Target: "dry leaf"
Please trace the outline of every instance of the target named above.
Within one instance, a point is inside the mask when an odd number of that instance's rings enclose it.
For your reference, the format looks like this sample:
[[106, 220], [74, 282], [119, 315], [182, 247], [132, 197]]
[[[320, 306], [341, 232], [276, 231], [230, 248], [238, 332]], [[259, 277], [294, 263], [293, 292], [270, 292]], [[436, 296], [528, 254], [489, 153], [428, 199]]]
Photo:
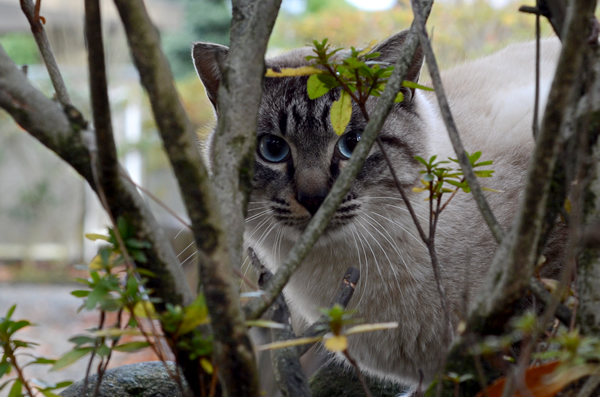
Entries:
[[[600, 366], [591, 364], [568, 367], [554, 372], [561, 362], [556, 361], [545, 364], [528, 368], [525, 374], [525, 383], [532, 396], [539, 397], [553, 397], [566, 386], [582, 377], [590, 375], [597, 372]], [[491, 384], [486, 390], [488, 397], [501, 397], [506, 381], [506, 377], [502, 377]], [[483, 397], [484, 393], [481, 391], [475, 397]], [[523, 397], [517, 390], [515, 397]]]

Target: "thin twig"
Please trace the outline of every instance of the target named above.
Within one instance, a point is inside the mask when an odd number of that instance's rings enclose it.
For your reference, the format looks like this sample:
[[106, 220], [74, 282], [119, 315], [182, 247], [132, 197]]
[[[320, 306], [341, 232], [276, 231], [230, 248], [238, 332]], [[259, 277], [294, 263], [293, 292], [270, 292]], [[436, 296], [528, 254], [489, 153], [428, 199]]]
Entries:
[[100, 6], [99, 0], [85, 0], [85, 34], [88, 47], [88, 64], [92, 110], [96, 137], [96, 143], [99, 155], [98, 157], [99, 177], [108, 199], [112, 199], [113, 191], [117, 189], [119, 172], [118, 171], [118, 159], [112, 127], [110, 105], [108, 94], [104, 48], [103, 42]]
[[538, 119], [539, 107], [540, 83], [540, 43], [541, 39], [540, 28], [540, 15], [538, 12], [535, 16], [536, 20], [536, 24], [535, 29], [536, 34], [535, 73], [535, 90], [534, 109], [532, 129], [533, 133], [534, 140], [536, 139], [539, 133], [539, 123]]
[[58, 100], [64, 108], [71, 103], [65, 84], [55, 59], [48, 39], [43, 26], [39, 18], [39, 14], [40, 0], [34, 5], [31, 0], [20, 0], [21, 7], [28, 20], [33, 34], [46, 66]]
[[[94, 348], [91, 352], [90, 357], [86, 371], [83, 384], [82, 393], [82, 397], [87, 397], [87, 390], [91, 368], [96, 352], [99, 346], [99, 339], [96, 339]], [[98, 329], [100, 330], [103, 328], [105, 319], [105, 311], [100, 311], [100, 317]]]
[[[535, 278], [530, 279], [529, 287], [530, 291], [539, 299], [542, 301], [545, 306], [552, 304], [552, 294], [546, 290], [542, 283]], [[564, 325], [568, 327], [571, 322], [571, 318], [573, 317], [573, 313], [568, 307], [563, 304], [559, 303], [556, 310], [555, 315]]]
[[24, 375], [23, 370], [18, 364], [14, 351], [11, 348], [10, 342], [5, 348], [3, 345], [3, 352], [10, 360], [10, 362], [17, 373], [17, 379], [20, 380], [22, 385], [26, 390], [29, 397], [35, 397], [36, 393], [34, 394], [32, 389]]
[[[438, 215], [441, 214], [450, 202], [456, 195], [461, 189], [457, 187], [448, 199], [440, 209]], [[463, 183], [465, 179], [463, 177], [460, 182], [461, 183]]]
[[483, 367], [481, 360], [481, 355], [477, 353], [478, 354], [473, 354], [473, 359], [474, 361], [477, 374], [477, 378], [483, 393], [483, 397], [489, 397], [487, 390], [488, 385], [487, 384], [485, 375]]
[[209, 397], [214, 397], [216, 392], [216, 388], [218, 383], [218, 372], [219, 368], [217, 363], [217, 365], [215, 365], [213, 371], [213, 375], [211, 379], [210, 389], [209, 393]]
[[361, 372], [359, 367], [356, 361], [352, 358], [347, 349], [342, 352], [343, 353], [347, 360], [352, 364], [355, 369], [356, 373], [356, 375], [361, 384], [366, 396], [368, 397], [372, 397], [372, 395], [365, 379]]
[[600, 386], [600, 374], [596, 374], [589, 377], [584, 384], [580, 390], [576, 397], [591, 397], [593, 392]]
[[485, 197], [462, 144], [456, 125], [452, 116], [447, 98], [443, 87], [439, 70], [431, 44], [428, 38], [425, 23], [425, 19], [422, 13], [422, 7], [419, 0], [411, 0], [417, 31], [419, 35], [420, 43], [423, 49], [429, 72], [431, 76], [435, 91], [438, 101], [440, 110], [460, 165], [481, 213], [497, 242], [501, 242], [504, 232], [495, 217]]
[[[444, 336], [447, 343], [450, 343], [452, 336], [451, 330], [452, 326], [450, 314], [450, 308], [446, 293], [445, 288], [442, 282], [442, 276], [440, 270], [440, 264], [437, 256], [437, 252], [435, 246], [435, 235], [440, 212], [441, 200], [442, 194], [437, 201], [437, 207], [434, 214], [430, 215], [434, 220], [429, 232], [429, 236], [427, 244], [431, 259], [436, 285], [440, 299], [445, 321], [444, 330]], [[434, 184], [430, 183], [430, 187]], [[430, 201], [433, 201], [431, 197]]]
[[135, 182], [129, 175], [128, 173], [122, 170], [120, 174], [129, 181], [141, 191], [172, 216], [184, 227], [189, 230], [192, 230], [191, 225], [182, 218], [173, 210], [165, 203], [157, 197], [151, 192]]

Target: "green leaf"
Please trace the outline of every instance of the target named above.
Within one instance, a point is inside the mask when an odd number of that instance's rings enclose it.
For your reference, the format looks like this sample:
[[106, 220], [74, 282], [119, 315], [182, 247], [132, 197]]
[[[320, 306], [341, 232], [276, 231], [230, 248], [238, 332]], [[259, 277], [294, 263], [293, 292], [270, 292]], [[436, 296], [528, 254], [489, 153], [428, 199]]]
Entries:
[[279, 342], [275, 342], [259, 346], [258, 345], [256, 349], [259, 351], [269, 350], [297, 346], [307, 344], [315, 343], [320, 341], [324, 338], [321, 336], [319, 337], [307, 337], [295, 339], [287, 340]]
[[48, 389], [44, 389], [42, 390], [38, 390], [46, 397], [60, 397], [60, 396], [52, 392]]
[[249, 327], [260, 327], [264, 328], [281, 329], [285, 329], [286, 327], [285, 325], [277, 322], [265, 320], [248, 320], [244, 323]]
[[19, 330], [26, 327], [31, 325], [32, 324], [28, 321], [26, 320], [23, 320], [13, 323], [11, 327], [9, 327], [9, 333], [12, 334], [13, 334]]
[[107, 344], [103, 344], [99, 346], [100, 347], [96, 350], [96, 354], [101, 357], [107, 357], [111, 352], [111, 348], [106, 345]]
[[73, 343], [78, 347], [85, 344], [95, 344], [96, 342], [96, 338], [91, 337], [84, 335], [78, 335], [69, 339], [69, 342]]
[[105, 299], [110, 297], [109, 292], [105, 286], [101, 285], [97, 285], [89, 294], [87, 298], [86, 305], [86, 310], [91, 310], [95, 309], [97, 304], [101, 302]]
[[404, 96], [402, 92], [398, 92], [398, 94], [397, 94], [395, 99], [394, 100], [395, 103], [398, 103], [403, 101], [404, 100]]
[[64, 381], [56, 384], [53, 388], [54, 389], [62, 388], [70, 386], [70, 385], [74, 383], [71, 381]]
[[139, 275], [140, 273], [140, 275], [152, 278], [156, 278], [156, 273], [153, 272], [147, 269], [141, 268], [138, 267], [136, 270]]
[[77, 348], [70, 351], [65, 354], [58, 359], [52, 367], [52, 371], [56, 371], [64, 368], [74, 363], [92, 351], [94, 349], [91, 347], [87, 347], [85, 348]]
[[488, 177], [492, 177], [492, 174], [496, 171], [492, 170], [483, 170], [481, 171], [474, 171], [475, 176], [482, 178]]
[[0, 391], [1, 391], [9, 384], [17, 379], [18, 378], [13, 378], [8, 380], [7, 380], [4, 382], [0, 384]]
[[473, 167], [477, 167], [491, 165], [493, 164], [493, 161], [489, 160], [490, 161], [485, 161], [477, 163], [474, 164]]
[[434, 89], [430, 87], [424, 86], [412, 81], [404, 80], [401, 86], [414, 89], [419, 89], [427, 91], [434, 91]]
[[132, 352], [140, 350], [150, 346], [150, 343], [149, 343], [145, 341], [133, 341], [135, 342], [130, 342], [119, 345], [113, 347], [113, 350], [123, 352]]
[[433, 174], [429, 173], [428, 173], [423, 176], [423, 180], [428, 181], [426, 182], [431, 182], [435, 179], [434, 178]]
[[109, 237], [105, 235], [97, 234], [89, 233], [91, 234], [85, 234], [84, 236], [88, 239], [92, 241], [101, 240], [109, 242]]
[[459, 181], [449, 180], [445, 180], [445, 182], [454, 186], [462, 188], [462, 187], [467, 186], [467, 185], [466, 181], [461, 182]]
[[268, 68], [265, 74], [265, 77], [290, 77], [311, 75], [322, 74], [327, 72], [323, 70], [312, 66], [303, 66], [305, 67], [291, 68], [282, 68], [277, 70], [270, 68]]
[[205, 300], [204, 295], [198, 295], [195, 301], [184, 309], [184, 315], [181, 323], [176, 334], [180, 335], [184, 335], [190, 332], [198, 326], [204, 324], [209, 323], [210, 319], [207, 306]]
[[151, 244], [147, 241], [143, 241], [132, 238], [125, 240], [125, 243], [128, 248], [141, 249], [147, 249], [151, 248]]
[[476, 162], [481, 156], [481, 151], [479, 151], [472, 154], [473, 155], [468, 155], [468, 152], [467, 154], [471, 163], [472, 164]]
[[0, 378], [1, 378], [5, 375], [10, 373], [11, 367], [11, 365], [7, 362], [3, 362], [5, 363], [0, 363]]
[[419, 156], [415, 156], [414, 158], [418, 161], [422, 163], [423, 165], [427, 166], [428, 164], [423, 158]]
[[330, 111], [330, 117], [332, 126], [336, 134], [340, 136], [343, 134], [351, 118], [352, 112], [352, 100], [350, 95], [347, 91], [342, 91], [339, 99], [332, 104]]
[[320, 97], [324, 95], [332, 89], [326, 85], [319, 79], [319, 75], [311, 75], [308, 80], [307, 85], [307, 92], [310, 99], [315, 99]]
[[5, 318], [6, 320], [10, 319], [16, 308], [16, 304], [12, 306], [9, 310]]
[[44, 358], [43, 357], [39, 357], [32, 361], [26, 364], [26, 366], [33, 365], [41, 365], [54, 364], [56, 360]]
[[22, 388], [23, 384], [22, 384], [21, 380], [17, 379], [14, 383], [9, 392], [8, 397], [21, 397], [22, 393]]
[[131, 229], [129, 224], [123, 216], [119, 216], [117, 220], [117, 228], [120, 235], [123, 240], [125, 240], [130, 237], [132, 233], [130, 233]]
[[131, 253], [136, 262], [141, 263], [147, 263], [147, 257], [143, 251], [133, 251]]
[[71, 295], [72, 295], [79, 298], [87, 297], [89, 295], [90, 291], [86, 290], [74, 290], [76, 291], [71, 291]]

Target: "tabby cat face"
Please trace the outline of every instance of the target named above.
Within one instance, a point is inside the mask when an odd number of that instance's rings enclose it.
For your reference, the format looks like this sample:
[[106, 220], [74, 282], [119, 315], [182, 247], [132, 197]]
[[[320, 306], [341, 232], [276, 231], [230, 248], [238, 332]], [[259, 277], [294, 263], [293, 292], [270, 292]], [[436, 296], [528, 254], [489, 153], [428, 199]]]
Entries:
[[[256, 158], [253, 188], [247, 218], [247, 230], [250, 238], [262, 239], [274, 232], [295, 239], [316, 212], [349, 159], [366, 125], [364, 118], [355, 105], [349, 125], [343, 135], [337, 137], [332, 128], [329, 115], [332, 103], [340, 96], [339, 90], [333, 90], [319, 98], [311, 100], [306, 93], [307, 77], [289, 77], [285, 78], [265, 78], [263, 95], [258, 116]], [[332, 219], [325, 234], [334, 237], [361, 218], [361, 214], [377, 212], [382, 216], [389, 217], [390, 196], [398, 200], [394, 182], [380, 150], [374, 147], [350, 190]], [[423, 144], [419, 131], [419, 119], [411, 101], [407, 101], [396, 106], [380, 135], [384, 146], [396, 165], [396, 171], [405, 187], [413, 187], [420, 176], [414, 155], [421, 153]], [[197, 43], [194, 47], [193, 54], [197, 71], [218, 114], [217, 99], [220, 76], [215, 59], [226, 57], [228, 48], [211, 44]], [[299, 49], [266, 61], [268, 68], [297, 67], [307, 65], [304, 57], [311, 54], [311, 49]], [[401, 34], [384, 41], [372, 51], [381, 52], [378, 61], [389, 64], [395, 60], [403, 38]], [[417, 54], [410, 78], [417, 79], [423, 57]], [[415, 93], [406, 89], [405, 98], [411, 98]], [[375, 99], [367, 104], [371, 111], [375, 104]]]

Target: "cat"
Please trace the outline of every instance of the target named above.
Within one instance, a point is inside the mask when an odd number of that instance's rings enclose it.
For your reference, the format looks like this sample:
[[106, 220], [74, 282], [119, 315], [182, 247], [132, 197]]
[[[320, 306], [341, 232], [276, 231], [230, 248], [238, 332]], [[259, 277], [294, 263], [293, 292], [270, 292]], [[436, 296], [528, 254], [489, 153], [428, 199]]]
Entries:
[[[397, 329], [350, 336], [348, 350], [366, 374], [416, 387], [429, 385], [442, 362], [448, 344], [444, 340], [444, 317], [429, 255], [397, 190], [380, 150], [375, 144], [355, 181], [326, 230], [285, 288], [284, 294], [292, 309], [311, 324], [321, 315], [319, 309], [331, 304], [342, 276], [349, 266], [358, 267], [362, 276], [349, 308], [356, 310], [355, 317], [370, 323], [397, 321]], [[341, 137], [334, 134], [329, 117], [330, 107], [340, 94], [336, 89], [313, 101], [307, 97], [307, 77], [265, 78], [258, 120], [258, 138], [254, 179], [246, 222], [245, 239], [271, 271], [276, 270], [324, 199], [333, 183], [350, 157], [366, 124], [358, 109], [354, 107], [350, 123]], [[509, 227], [518, 202], [533, 143], [531, 126], [534, 100], [534, 44], [514, 44], [497, 53], [462, 65], [441, 74], [465, 149], [470, 152], [481, 151], [484, 160], [493, 160], [494, 175], [484, 186], [500, 191], [486, 195], [503, 229]], [[471, 299], [476, 295], [497, 247], [470, 194], [459, 192], [439, 218], [436, 245], [454, 329]], [[402, 186], [407, 193], [427, 234], [429, 211], [426, 193], [412, 192], [412, 188], [420, 185], [422, 167], [415, 156], [427, 159], [436, 154], [439, 160], [455, 157], [433, 93], [404, 88], [405, 100], [395, 105], [380, 134]], [[218, 115], [217, 102], [220, 73], [218, 65], [227, 55], [227, 47], [202, 42], [194, 44], [192, 54], [197, 72]], [[541, 66], [542, 98], [546, 97], [560, 46], [556, 40], [544, 40]], [[395, 63], [408, 31], [403, 31], [376, 45], [371, 51], [381, 53], [375, 60], [385, 66]], [[304, 58], [314, 53], [307, 46], [267, 59], [266, 66], [271, 68], [298, 67], [312, 64]], [[423, 56], [419, 48], [405, 80], [417, 81], [421, 71]], [[377, 99], [373, 98], [367, 103], [369, 111], [373, 109]]]

